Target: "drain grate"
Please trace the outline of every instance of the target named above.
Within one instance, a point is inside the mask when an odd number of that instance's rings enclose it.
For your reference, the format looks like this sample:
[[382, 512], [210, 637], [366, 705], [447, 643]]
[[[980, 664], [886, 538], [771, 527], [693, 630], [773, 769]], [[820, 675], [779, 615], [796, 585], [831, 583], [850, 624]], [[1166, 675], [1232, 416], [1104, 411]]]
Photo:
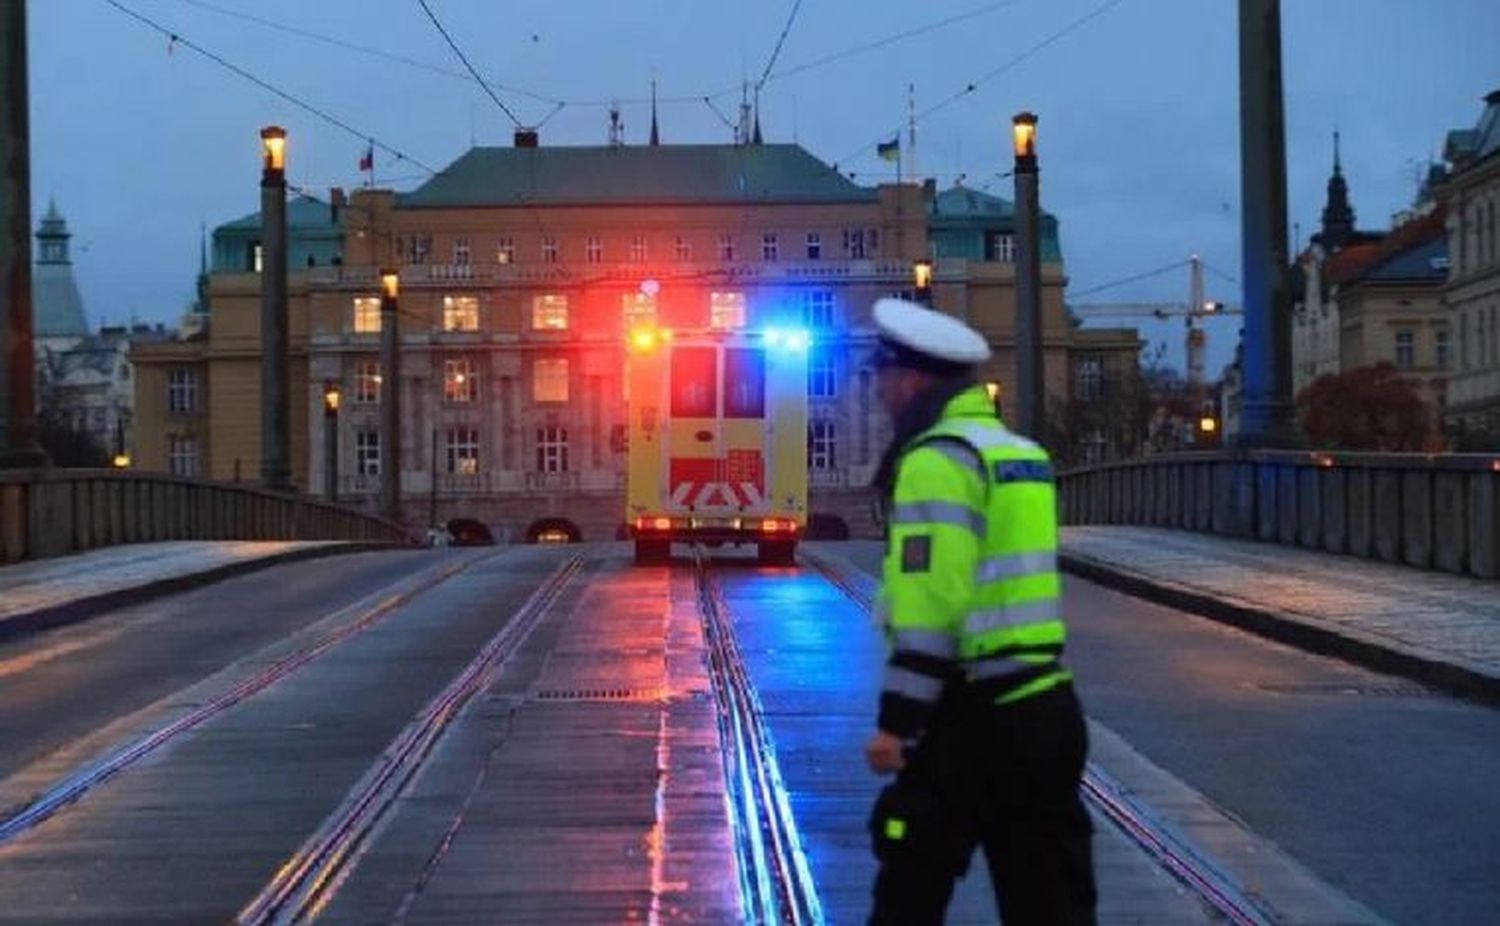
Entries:
[[575, 688], [571, 689], [547, 689], [536, 691], [533, 700], [557, 702], [613, 702], [656, 701], [662, 698], [663, 692], [659, 689], [611, 688]]
[[1281, 684], [1267, 683], [1255, 684], [1257, 689], [1277, 694], [1290, 695], [1354, 696], [1373, 697], [1436, 697], [1439, 693], [1435, 690], [1413, 683], [1380, 683], [1372, 684], [1328, 682], [1324, 683]]

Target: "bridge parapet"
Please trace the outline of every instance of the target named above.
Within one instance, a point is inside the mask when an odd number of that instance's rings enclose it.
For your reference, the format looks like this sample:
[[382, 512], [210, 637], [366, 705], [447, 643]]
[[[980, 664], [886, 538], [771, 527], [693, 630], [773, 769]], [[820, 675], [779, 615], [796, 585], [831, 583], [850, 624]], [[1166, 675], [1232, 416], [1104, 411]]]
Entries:
[[267, 492], [253, 487], [129, 470], [48, 469], [0, 471], [0, 563], [60, 555], [121, 543], [178, 540], [234, 540], [238, 539], [331, 540], [407, 542], [407, 533], [400, 525], [315, 499]]
[[1489, 578], [1500, 576], [1500, 457], [1480, 454], [1427, 454], [1250, 451], [1171, 454], [1066, 471], [1057, 479], [1063, 523], [1153, 525], [1262, 540]]

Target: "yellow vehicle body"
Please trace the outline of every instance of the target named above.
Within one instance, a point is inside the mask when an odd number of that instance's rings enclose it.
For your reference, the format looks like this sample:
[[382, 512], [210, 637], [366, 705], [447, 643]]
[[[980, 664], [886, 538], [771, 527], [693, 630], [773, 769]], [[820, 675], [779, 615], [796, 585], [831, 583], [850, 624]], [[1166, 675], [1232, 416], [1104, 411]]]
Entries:
[[763, 563], [790, 564], [807, 524], [807, 377], [810, 337], [802, 330], [671, 332], [644, 329], [631, 332], [626, 375], [629, 411], [627, 505], [626, 519], [640, 562], [665, 560], [673, 542], [756, 543]]

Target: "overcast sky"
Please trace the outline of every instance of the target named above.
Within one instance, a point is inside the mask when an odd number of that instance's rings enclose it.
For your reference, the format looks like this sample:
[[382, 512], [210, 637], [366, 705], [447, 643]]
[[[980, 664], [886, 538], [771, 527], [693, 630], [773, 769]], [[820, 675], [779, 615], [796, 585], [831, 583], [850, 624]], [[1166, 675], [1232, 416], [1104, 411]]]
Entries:
[[[949, 186], [957, 175], [1010, 199], [1008, 118], [1024, 108], [1038, 112], [1044, 207], [1059, 216], [1066, 264], [1075, 291], [1152, 270], [1198, 252], [1220, 272], [1240, 276], [1236, 3], [1228, 0], [803, 0], [760, 98], [767, 140], [795, 141], [864, 182], [885, 178], [873, 144], [905, 124], [910, 83], [920, 112], [918, 167]], [[361, 141], [127, 16], [105, 0], [31, 0], [32, 208], [39, 216], [54, 195], [74, 234], [76, 272], [92, 322], [175, 321], [192, 294], [200, 231], [258, 208], [258, 130], [273, 122], [289, 128], [291, 180], [326, 194], [329, 185], [358, 186]], [[1495, 0], [1285, 0], [1283, 14], [1290, 209], [1305, 238], [1316, 228], [1331, 160], [1331, 131], [1342, 131], [1344, 165], [1360, 227], [1383, 228], [1413, 197], [1418, 166], [1439, 155], [1446, 130], [1474, 125], [1485, 93], [1500, 88], [1500, 3]], [[446, 28], [487, 79], [520, 90], [499, 95], [524, 123], [541, 122], [542, 144], [602, 144], [609, 99], [622, 99], [628, 142], [645, 142], [652, 74], [666, 100], [659, 109], [664, 142], [728, 142], [731, 132], [701, 97], [732, 117], [742, 81], [761, 77], [795, 0], [427, 0]], [[117, 0], [122, 4], [420, 162], [441, 169], [472, 144], [509, 144], [513, 123], [474, 83], [455, 76], [463, 67], [415, 0]], [[1084, 301], [1182, 301], [1188, 288], [1186, 270], [1088, 296]], [[377, 151], [377, 178], [404, 190], [419, 183], [424, 171]], [[1210, 372], [1229, 360], [1238, 323], [1226, 318], [1210, 329]], [[227, 14], [226, 10], [413, 60], [424, 68], [345, 48]], [[1181, 322], [1145, 326], [1181, 365]], [[876, 49], [816, 63], [860, 46], [971, 13], [965, 18]], [[1238, 287], [1210, 275], [1210, 296], [1238, 303]]]

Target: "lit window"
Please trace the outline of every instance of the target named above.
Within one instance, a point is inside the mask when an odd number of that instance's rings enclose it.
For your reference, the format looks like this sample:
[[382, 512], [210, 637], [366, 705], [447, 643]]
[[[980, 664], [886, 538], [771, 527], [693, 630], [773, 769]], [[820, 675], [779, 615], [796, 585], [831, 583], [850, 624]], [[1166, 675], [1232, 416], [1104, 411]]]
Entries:
[[358, 430], [355, 435], [355, 473], [361, 476], [380, 476], [381, 469], [380, 432], [376, 430]]
[[447, 428], [446, 437], [446, 471], [451, 474], [464, 475], [476, 475], [479, 471], [479, 433], [477, 429], [468, 427]]
[[820, 260], [822, 247], [820, 232], [808, 232], [806, 240], [806, 255], [808, 260]]
[[733, 236], [727, 233], [719, 235], [718, 248], [719, 260], [724, 261], [733, 261], [735, 258], [735, 249]]
[[477, 296], [444, 296], [443, 301], [443, 330], [451, 332], [458, 331], [477, 331], [479, 327], [479, 302]]
[[586, 240], [586, 262], [596, 264], [602, 262], [603, 254], [602, 241], [596, 236], [589, 236]]
[[808, 376], [808, 395], [814, 398], [831, 398], [835, 396], [837, 387], [836, 370], [833, 351], [824, 346], [815, 346], [809, 357]]
[[647, 242], [644, 236], [636, 236], [632, 238], [629, 253], [629, 258], [632, 263], [644, 263], [647, 259]]
[[533, 362], [533, 401], [538, 402], [562, 403], [569, 401], [569, 361], [565, 358], [540, 358]]
[[542, 246], [542, 259], [544, 263], [557, 263], [559, 258], [558, 251], [558, 241], [553, 237], [548, 236], [543, 239]]
[[190, 413], [196, 410], [198, 402], [198, 384], [196, 370], [178, 368], [170, 370], [168, 374], [168, 410], [175, 413]]
[[381, 327], [380, 308], [381, 301], [379, 297], [366, 296], [353, 298], [353, 329], [355, 333], [379, 333]]
[[537, 428], [536, 466], [539, 473], [560, 473], [568, 471], [568, 440], [566, 428], [553, 426]]
[[1102, 359], [1096, 356], [1088, 356], [1079, 359], [1077, 366], [1077, 380], [1078, 398], [1086, 401], [1098, 399], [1102, 391], [1103, 367]]
[[498, 264], [507, 265], [515, 263], [515, 244], [513, 239], [508, 237], [499, 239], [496, 252], [496, 260]]
[[778, 236], [774, 233], [767, 233], [762, 235], [762, 260], [772, 262], [779, 260], [779, 247]]
[[809, 423], [808, 456], [808, 467], [812, 470], [830, 470], [836, 467], [836, 452], [835, 423], [831, 421], [814, 421]]
[[354, 399], [355, 403], [369, 404], [378, 402], [380, 398], [380, 388], [381, 380], [379, 363], [374, 361], [362, 361], [356, 364]]
[[746, 300], [743, 292], [711, 292], [710, 327], [717, 329], [734, 329], [746, 327]]
[[803, 308], [804, 322], [809, 328], [820, 329], [828, 329], [834, 326], [835, 301], [833, 291], [825, 289], [805, 290], [803, 296]]
[[691, 245], [687, 238], [679, 235], [675, 237], [674, 248], [674, 255], [676, 260], [680, 262], [686, 262], [691, 260]]
[[560, 294], [542, 294], [533, 298], [532, 330], [551, 330], [560, 331], [569, 329], [569, 309], [567, 296]]
[[657, 307], [655, 297], [642, 292], [622, 294], [623, 322], [625, 330], [629, 331], [637, 327], [647, 327], [655, 324], [657, 314]]
[[453, 263], [456, 265], [469, 265], [471, 261], [471, 252], [469, 239], [465, 237], [455, 238], [453, 249]]
[[452, 403], [470, 403], [476, 400], [478, 392], [477, 373], [475, 365], [469, 358], [453, 358], [444, 360], [444, 401]]
[[173, 436], [169, 438], [168, 460], [170, 474], [178, 476], [197, 477], [199, 470], [198, 440], [194, 437]]
[[1415, 337], [1414, 332], [1407, 330], [1396, 331], [1395, 338], [1395, 364], [1400, 369], [1412, 369], [1415, 365]]

